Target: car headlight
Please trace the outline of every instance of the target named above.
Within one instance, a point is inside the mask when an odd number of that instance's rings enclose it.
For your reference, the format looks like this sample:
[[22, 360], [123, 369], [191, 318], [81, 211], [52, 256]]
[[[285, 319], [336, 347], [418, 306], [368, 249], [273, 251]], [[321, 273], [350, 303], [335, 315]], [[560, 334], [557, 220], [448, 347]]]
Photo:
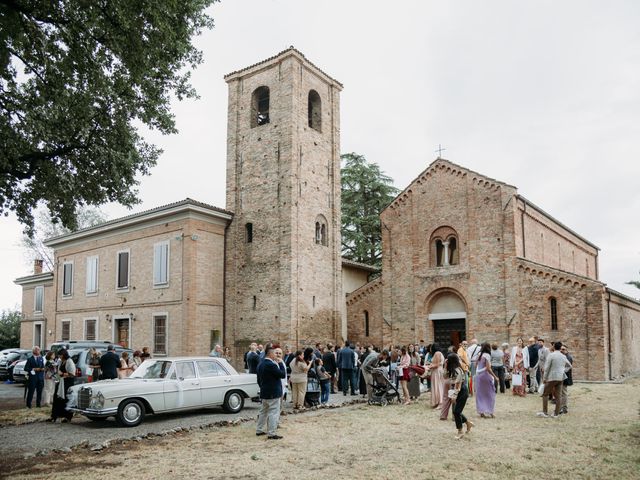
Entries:
[[104, 405], [104, 398], [103, 393], [99, 392], [95, 395], [92, 393], [90, 401], [89, 408], [96, 409], [102, 409]]

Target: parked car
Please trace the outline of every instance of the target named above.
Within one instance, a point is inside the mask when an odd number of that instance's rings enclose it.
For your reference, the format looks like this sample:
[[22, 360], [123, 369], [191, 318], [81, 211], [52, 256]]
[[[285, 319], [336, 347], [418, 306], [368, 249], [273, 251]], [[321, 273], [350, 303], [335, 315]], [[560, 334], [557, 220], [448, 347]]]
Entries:
[[[89, 356], [90, 348], [75, 348], [75, 347], [67, 351], [76, 366], [76, 374], [75, 383], [80, 384], [97, 381], [99, 379], [94, 379], [92, 375], [93, 370], [89, 365]], [[131, 359], [134, 352], [130, 349], [126, 349], [116, 345], [115, 348], [115, 352], [119, 357], [124, 352], [128, 352]], [[94, 347], [103, 355], [108, 347], [103, 344], [99, 347]]]
[[242, 410], [245, 399], [257, 397], [259, 391], [255, 374], [239, 374], [225, 359], [206, 357], [147, 358], [127, 379], [101, 381], [84, 385], [73, 386], [69, 389], [71, 409], [94, 421], [114, 416], [120, 425], [128, 427], [139, 425], [148, 414], [199, 409], [207, 407], [220, 406], [228, 413], [236, 413]]
[[[96, 348], [100, 350], [105, 350], [111, 344], [114, 342], [106, 341], [98, 341], [76, 340], [70, 340], [68, 341], [61, 341], [55, 342], [51, 345], [50, 350], [52, 350], [57, 354], [60, 349], [64, 349], [68, 350], [72, 349], [89, 348]], [[118, 348], [123, 348], [118, 345], [113, 344]]]
[[3, 357], [0, 361], [0, 380], [9, 380], [13, 381], [13, 370], [16, 364], [22, 360], [26, 360], [28, 356], [32, 355], [31, 350], [21, 349], [17, 349]]
[[25, 368], [27, 360], [22, 360], [15, 364], [12, 372], [13, 380], [17, 383], [27, 383], [28, 377], [25, 371]]

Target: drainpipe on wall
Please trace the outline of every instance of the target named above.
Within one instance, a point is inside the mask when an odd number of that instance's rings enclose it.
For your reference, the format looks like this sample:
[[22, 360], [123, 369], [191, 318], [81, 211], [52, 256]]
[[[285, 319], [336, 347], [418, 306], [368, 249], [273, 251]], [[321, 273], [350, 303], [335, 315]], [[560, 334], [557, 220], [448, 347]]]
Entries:
[[[227, 245], [227, 235], [230, 222], [225, 226], [224, 232], [223, 243], [223, 281], [222, 290], [223, 296], [222, 335], [222, 339], [223, 345], [228, 345], [226, 337], [226, 267]], [[234, 347], [235, 350], [235, 344]]]
[[[390, 253], [389, 258], [390, 272], [391, 270], [391, 264], [393, 260], [393, 247], [391, 231], [385, 223], [381, 221], [382, 226], [388, 231], [389, 239], [389, 251]], [[391, 291], [389, 306], [391, 315], [391, 319], [393, 319], [393, 282], [389, 282], [389, 287]], [[391, 343], [393, 343], [393, 329], [392, 322], [390, 322], [385, 319], [383, 313], [383, 320], [389, 325], [389, 329], [391, 333]], [[384, 343], [384, 333], [383, 334], [383, 345]], [[384, 294], [383, 296], [383, 306], [384, 304]], [[384, 326], [382, 330], [384, 331]], [[384, 314], [384, 307], [383, 312]]]
[[523, 201], [523, 210], [521, 213], [521, 224], [522, 242], [523, 254], [523, 258], [526, 258], [526, 248], [525, 235], [524, 216], [526, 212], [526, 205], [527, 207], [526, 201]]
[[607, 356], [608, 362], [608, 380], [612, 380], [612, 359], [613, 353], [611, 347], [611, 327], [610, 312], [610, 308], [611, 292], [607, 291], [608, 295], [607, 300], [607, 322], [608, 340], [607, 345], [608, 343], [608, 352]]

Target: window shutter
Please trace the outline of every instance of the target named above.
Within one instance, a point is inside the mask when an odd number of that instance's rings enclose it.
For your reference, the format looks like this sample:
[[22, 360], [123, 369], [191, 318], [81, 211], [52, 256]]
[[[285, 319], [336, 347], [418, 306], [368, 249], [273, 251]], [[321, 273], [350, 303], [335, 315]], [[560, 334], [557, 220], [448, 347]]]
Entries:
[[89, 319], [87, 320], [86, 321], [86, 329], [85, 340], [91, 341], [95, 341], [96, 339], [96, 320], [94, 319]]
[[160, 285], [168, 283], [168, 243], [162, 243], [154, 245], [154, 285]]
[[98, 257], [94, 256], [95, 257], [87, 257], [87, 265], [86, 288], [86, 293], [96, 293], [97, 291], [98, 260]]
[[64, 264], [63, 269], [63, 295], [72, 295], [72, 290], [73, 264]]
[[43, 301], [44, 287], [40, 286], [39, 286], [35, 288], [35, 302], [34, 311], [37, 312], [42, 312], [43, 310]]
[[129, 252], [120, 252], [118, 255], [118, 281], [117, 288], [128, 288], [128, 278], [129, 256]]

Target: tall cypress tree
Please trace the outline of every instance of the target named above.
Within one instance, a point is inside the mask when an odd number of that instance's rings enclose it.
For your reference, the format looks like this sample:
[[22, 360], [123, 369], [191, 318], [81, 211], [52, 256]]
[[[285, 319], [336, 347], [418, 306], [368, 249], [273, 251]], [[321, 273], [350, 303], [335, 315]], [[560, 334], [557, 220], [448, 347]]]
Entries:
[[375, 266], [381, 266], [381, 234], [380, 213], [393, 199], [398, 194], [398, 189], [393, 186], [393, 180], [382, 172], [377, 164], [368, 162], [364, 156], [356, 153], [348, 153], [341, 156], [343, 163], [341, 172], [342, 184], [342, 253], [345, 258]]

